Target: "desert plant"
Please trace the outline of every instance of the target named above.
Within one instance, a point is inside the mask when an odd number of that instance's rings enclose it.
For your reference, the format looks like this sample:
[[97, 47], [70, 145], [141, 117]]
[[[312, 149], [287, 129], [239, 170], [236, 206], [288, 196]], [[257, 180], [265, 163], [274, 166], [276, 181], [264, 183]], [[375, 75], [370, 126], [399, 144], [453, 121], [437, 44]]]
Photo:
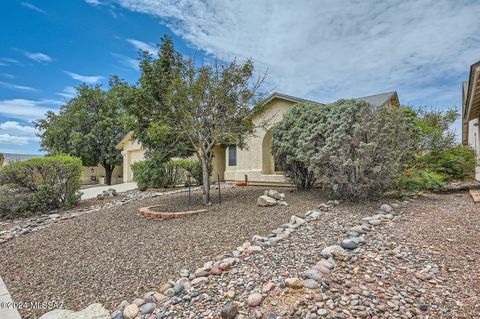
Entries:
[[[289, 179], [300, 189], [307, 189], [312, 187], [316, 180], [313, 171], [309, 167], [309, 159], [303, 151], [299, 144], [305, 137], [305, 133], [302, 123], [308, 121], [308, 117], [316, 113], [314, 108], [319, 107], [314, 104], [306, 103], [302, 103], [294, 107], [291, 111], [287, 113], [279, 123], [272, 128], [272, 153], [275, 159], [279, 163], [282, 170]], [[325, 115], [325, 112], [319, 112]]]
[[472, 178], [474, 174], [476, 163], [476, 157], [475, 152], [470, 148], [462, 145], [458, 145], [444, 150], [428, 152], [418, 157], [417, 162], [422, 163], [429, 169], [434, 172], [444, 175], [447, 180], [457, 179], [458, 180], [462, 180]]
[[405, 170], [398, 180], [398, 188], [403, 191], [411, 192], [415, 192], [427, 190], [437, 191], [445, 188], [446, 184], [444, 181], [444, 177], [440, 174], [430, 171], [418, 163], [417, 165], [411, 166], [405, 169]]
[[82, 167], [81, 160], [67, 155], [56, 155], [51, 157], [39, 158], [35, 158], [25, 161], [12, 163], [0, 169], [0, 184], [4, 185], [8, 185], [8, 191], [3, 193], [3, 214], [7, 214], [9, 209], [5, 204], [11, 202], [9, 196], [18, 196], [22, 199], [16, 202], [15, 212], [19, 214], [34, 214], [46, 212], [53, 209], [73, 207], [79, 200], [80, 196], [79, 192], [80, 186], [80, 179]]
[[[202, 183], [202, 169], [201, 162], [197, 160], [189, 159], [181, 159], [179, 160], [171, 160], [170, 162], [180, 169], [184, 170], [187, 174], [186, 178], [190, 177], [193, 178], [194, 182], [199, 185], [203, 184]], [[186, 183], [189, 181], [187, 180], [182, 181]]]
[[298, 161], [320, 181], [329, 184], [331, 188], [338, 196], [354, 200], [376, 196], [395, 187], [397, 179], [401, 173], [403, 164], [413, 157], [416, 144], [416, 131], [409, 112], [402, 108], [374, 108], [364, 101], [354, 100], [340, 100], [330, 105], [310, 105], [301, 104], [294, 107], [285, 118], [297, 118], [286, 124], [281, 122], [274, 129], [274, 139], [272, 149], [275, 158], [285, 156], [287, 162]]

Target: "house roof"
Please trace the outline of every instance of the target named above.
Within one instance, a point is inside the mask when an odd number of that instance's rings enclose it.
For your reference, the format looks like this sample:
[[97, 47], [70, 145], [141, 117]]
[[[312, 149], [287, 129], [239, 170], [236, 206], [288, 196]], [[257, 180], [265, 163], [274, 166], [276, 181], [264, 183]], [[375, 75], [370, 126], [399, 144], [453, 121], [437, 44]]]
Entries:
[[[293, 96], [277, 92], [274, 92], [260, 103], [260, 104], [253, 108], [251, 114], [246, 118], [251, 119], [255, 114], [263, 110], [263, 106], [276, 98], [285, 100], [297, 103], [304, 102], [313, 103], [317, 104], [324, 105], [324, 103], [322, 103]], [[391, 100], [394, 99], [395, 106], [400, 106], [398, 95], [396, 91], [391, 92], [383, 93], [363, 97], [353, 98], [356, 99], [365, 101], [371, 105], [376, 108], [380, 107], [384, 105]]]
[[470, 70], [469, 77], [468, 81], [462, 83], [462, 103], [462, 141], [463, 145], [468, 143], [468, 122], [473, 119], [480, 117], [480, 60], [470, 66]]
[[129, 131], [116, 146], [116, 149], [121, 150], [123, 150], [124, 146], [129, 142], [133, 135], [133, 131]]
[[397, 106], [399, 106], [398, 96], [396, 91], [392, 91], [392, 92], [383, 93], [379, 94], [362, 97], [356, 98], [355, 99], [364, 101], [375, 107], [380, 107], [384, 105], [391, 100], [394, 99]]
[[4, 157], [4, 161], [3, 165], [8, 165], [6, 164], [16, 162], [28, 160], [32, 158], [44, 157], [42, 156], [44, 155], [30, 154], [23, 154], [7, 153], [3, 153]]

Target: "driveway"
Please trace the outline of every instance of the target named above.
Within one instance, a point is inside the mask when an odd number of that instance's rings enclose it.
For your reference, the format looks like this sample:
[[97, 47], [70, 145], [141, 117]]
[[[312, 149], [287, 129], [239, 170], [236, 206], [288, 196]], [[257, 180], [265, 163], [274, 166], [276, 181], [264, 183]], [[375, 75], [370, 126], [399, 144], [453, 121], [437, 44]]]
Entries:
[[134, 182], [130, 182], [128, 183], [124, 183], [113, 185], [107, 185], [88, 188], [84, 189], [80, 191], [82, 194], [81, 199], [83, 200], [87, 199], [96, 198], [97, 195], [102, 193], [102, 192], [111, 188], [115, 189], [118, 192], [124, 192], [135, 189], [137, 188], [137, 184]]

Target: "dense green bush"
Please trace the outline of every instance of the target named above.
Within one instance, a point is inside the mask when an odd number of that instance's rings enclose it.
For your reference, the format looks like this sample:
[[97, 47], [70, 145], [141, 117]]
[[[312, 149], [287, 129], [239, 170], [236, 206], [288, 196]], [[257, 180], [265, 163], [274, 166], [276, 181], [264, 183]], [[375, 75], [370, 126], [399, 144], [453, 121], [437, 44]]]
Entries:
[[0, 214], [4, 216], [8, 215], [12, 217], [24, 215], [35, 214], [47, 212], [53, 209], [73, 207], [79, 200], [80, 196], [79, 192], [80, 186], [80, 179], [82, 168], [81, 160], [67, 155], [56, 155], [50, 157], [29, 159], [31, 160], [12, 163], [0, 169], [0, 183], [3, 189], [0, 193]]
[[429, 152], [420, 156], [417, 160], [419, 163], [423, 163], [429, 170], [444, 175], [447, 180], [453, 180], [451, 179], [462, 180], [474, 177], [476, 162], [476, 156], [474, 151], [468, 147], [460, 145], [458, 145], [445, 150]]
[[184, 170], [187, 174], [185, 182], [188, 182], [188, 178], [191, 177], [196, 184], [201, 185], [202, 183], [202, 169], [201, 162], [197, 160], [189, 159], [181, 159], [179, 160], [172, 160], [173, 163], [180, 168]]
[[328, 184], [337, 195], [349, 199], [357, 199], [377, 196], [395, 187], [404, 164], [412, 158], [415, 150], [416, 134], [415, 124], [411, 119], [412, 113], [403, 108], [374, 108], [366, 102], [357, 100], [340, 100], [330, 105], [300, 104], [296, 106], [285, 115], [284, 119], [273, 128], [272, 155], [287, 165], [287, 175], [292, 176], [292, 167], [298, 162], [303, 165], [304, 173], [311, 174], [320, 182]]
[[430, 190], [435, 191], [443, 189], [446, 187], [446, 183], [444, 181], [444, 177], [440, 174], [432, 172], [417, 164], [406, 169], [403, 174], [399, 177], [398, 182], [398, 186], [400, 190], [405, 191], [412, 192], [416, 192], [426, 190]]
[[[140, 190], [145, 190], [149, 188], [166, 188], [173, 187], [180, 184], [186, 184], [189, 180], [200, 184], [202, 177], [201, 165], [199, 161], [187, 159], [163, 161], [159, 156], [155, 155], [146, 160], [137, 162], [132, 165], [134, 179], [137, 183]], [[192, 181], [189, 177], [193, 179]]]

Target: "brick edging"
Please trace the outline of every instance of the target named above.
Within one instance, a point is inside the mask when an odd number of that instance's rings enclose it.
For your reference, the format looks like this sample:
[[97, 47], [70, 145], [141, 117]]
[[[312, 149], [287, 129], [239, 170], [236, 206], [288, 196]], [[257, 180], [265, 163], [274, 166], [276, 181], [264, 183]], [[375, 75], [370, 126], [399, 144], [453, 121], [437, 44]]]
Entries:
[[187, 216], [194, 215], [204, 212], [208, 211], [208, 209], [204, 209], [188, 211], [172, 212], [160, 212], [152, 210], [153, 209], [151, 208], [165, 206], [163, 205], [156, 205], [147, 207], [142, 207], [139, 209], [138, 216], [139, 216], [146, 219], [153, 220], [164, 220], [178, 218], [182, 218]]

